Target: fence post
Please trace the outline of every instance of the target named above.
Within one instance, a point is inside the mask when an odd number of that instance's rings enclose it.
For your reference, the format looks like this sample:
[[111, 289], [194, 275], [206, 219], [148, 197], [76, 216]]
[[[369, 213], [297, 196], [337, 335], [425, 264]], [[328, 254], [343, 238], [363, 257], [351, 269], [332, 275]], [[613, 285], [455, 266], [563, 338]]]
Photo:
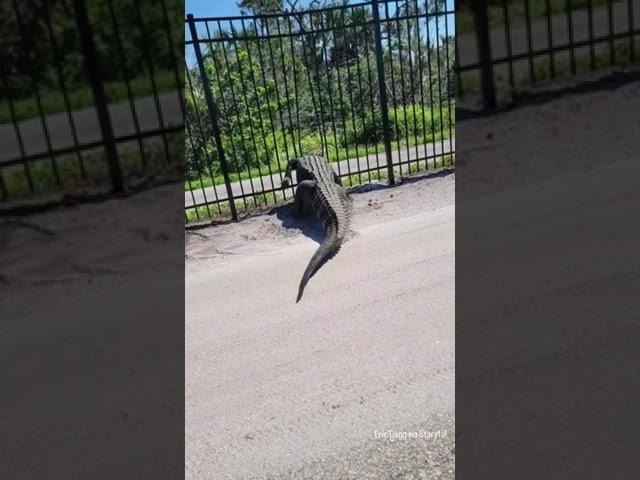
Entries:
[[493, 75], [493, 67], [491, 54], [489, 30], [489, 25], [486, 2], [482, 0], [472, 0], [471, 6], [473, 11], [474, 20], [477, 38], [481, 80], [481, 91], [485, 109], [494, 109], [496, 106], [496, 96]]
[[88, 74], [92, 90], [97, 114], [111, 179], [114, 192], [120, 193], [124, 192], [124, 182], [113, 131], [97, 55], [86, 8], [86, 2], [82, 0], [73, 0], [75, 15]]
[[209, 115], [212, 127], [216, 147], [222, 170], [232, 216], [235, 221], [237, 218], [237, 213], [227, 165], [222, 144], [221, 135], [218, 123], [218, 113], [216, 105], [213, 99], [208, 77], [205, 69], [193, 15], [188, 13], [187, 18], [191, 36], [202, 82]]
[[382, 42], [379, 13], [379, 4], [378, 0], [372, 0], [373, 17], [374, 27], [376, 56], [377, 72], [378, 78], [383, 127], [383, 135], [387, 165], [389, 183], [392, 185], [395, 183], [393, 167], [389, 121], [388, 114], [388, 103], [385, 78]]

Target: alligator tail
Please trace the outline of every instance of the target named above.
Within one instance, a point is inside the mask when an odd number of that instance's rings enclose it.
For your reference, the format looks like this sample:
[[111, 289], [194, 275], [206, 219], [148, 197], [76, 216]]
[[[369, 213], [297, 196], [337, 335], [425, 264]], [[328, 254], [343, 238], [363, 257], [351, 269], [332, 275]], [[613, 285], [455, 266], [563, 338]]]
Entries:
[[305, 286], [309, 280], [323, 264], [335, 255], [340, 248], [343, 238], [342, 236], [338, 236], [338, 230], [336, 225], [330, 225], [327, 230], [327, 234], [324, 240], [312, 257], [304, 273], [300, 283], [296, 303], [300, 302]]

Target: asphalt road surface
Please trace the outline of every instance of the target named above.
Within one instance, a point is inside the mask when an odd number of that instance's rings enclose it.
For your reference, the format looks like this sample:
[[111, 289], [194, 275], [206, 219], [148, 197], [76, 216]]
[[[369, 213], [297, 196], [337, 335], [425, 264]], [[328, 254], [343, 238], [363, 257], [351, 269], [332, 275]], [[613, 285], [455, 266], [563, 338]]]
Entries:
[[[475, 32], [466, 32], [459, 35], [457, 39], [457, 44], [459, 51], [460, 65], [464, 66], [478, 61], [478, 56], [475, 36]], [[510, 36], [513, 56], [528, 52], [528, 39], [526, 25], [521, 21], [512, 21], [510, 28]], [[549, 35], [546, 16], [531, 20], [531, 34], [533, 50], [542, 50], [548, 48]], [[572, 10], [573, 42], [589, 41], [589, 21], [587, 9]], [[569, 37], [567, 25], [567, 15], [553, 15], [551, 19], [551, 34], [554, 46], [569, 44]], [[612, 25], [614, 34], [629, 32], [628, 13], [628, 5], [625, 1], [613, 3], [613, 20]], [[605, 37], [609, 34], [609, 19], [607, 6], [599, 6], [593, 8], [593, 32], [594, 38]], [[502, 58], [506, 56], [507, 52], [504, 26], [498, 26], [490, 29], [490, 37], [492, 58]], [[640, 24], [640, 0], [632, 0], [633, 14], [633, 20], [636, 27]], [[528, 74], [528, 62], [524, 60], [514, 64], [514, 71], [518, 74]], [[602, 51], [608, 49], [608, 41], [596, 45], [596, 51]], [[581, 49], [583, 55], [588, 52], [588, 46], [576, 50], [576, 56]], [[569, 58], [566, 51], [557, 57]]]
[[[392, 151], [392, 163], [396, 164], [419, 158], [428, 158], [433, 156], [455, 152], [455, 138], [439, 140], [435, 142]], [[258, 193], [279, 187], [282, 181], [283, 173], [278, 172], [231, 183], [232, 192], [235, 198], [245, 194]], [[374, 167], [387, 165], [384, 148], [377, 153], [372, 153], [355, 158], [343, 160], [332, 164], [335, 171], [341, 175], [350, 174], [355, 174]], [[224, 184], [201, 188], [195, 188], [185, 192], [185, 206], [199, 205], [208, 202], [227, 199], [228, 195]], [[437, 163], [441, 163], [441, 158], [436, 158]], [[433, 164], [433, 159], [429, 158], [429, 164]], [[405, 165], [402, 170], [407, 170]], [[364, 153], [364, 147], [360, 150]], [[365, 179], [366, 174], [362, 174]]]
[[[47, 145], [41, 118], [18, 121], [19, 128], [24, 144], [26, 155], [32, 155], [47, 152]], [[77, 139], [80, 144], [96, 141], [102, 137], [96, 114], [95, 108], [88, 108], [72, 112], [73, 123], [76, 129]], [[65, 112], [46, 116], [46, 126], [54, 149], [70, 147], [74, 145], [73, 133], [70, 125], [69, 115]], [[136, 134], [135, 125], [129, 102], [129, 100], [108, 105], [115, 137]], [[136, 98], [134, 103], [141, 132], [160, 128], [158, 111], [153, 97]], [[164, 126], [169, 127], [182, 124], [183, 120], [178, 96], [175, 91], [159, 94], [159, 100]], [[19, 146], [14, 126], [11, 122], [0, 125], [0, 161], [20, 156]]]
[[399, 474], [425, 478], [453, 478], [454, 472], [454, 174], [392, 188], [366, 192], [355, 197], [355, 233], [336, 256], [311, 279], [299, 304], [294, 303], [299, 279], [318, 242], [295, 232], [283, 238], [275, 215], [265, 215], [243, 222], [200, 230], [187, 245], [185, 335], [186, 478], [387, 478]]

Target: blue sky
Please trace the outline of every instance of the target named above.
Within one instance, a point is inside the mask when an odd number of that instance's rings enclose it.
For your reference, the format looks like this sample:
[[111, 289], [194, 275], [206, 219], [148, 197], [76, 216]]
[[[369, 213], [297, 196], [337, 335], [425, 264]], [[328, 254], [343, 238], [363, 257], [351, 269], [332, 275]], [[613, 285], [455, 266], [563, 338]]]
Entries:
[[239, 15], [240, 13], [239, 9], [235, 0], [185, 0], [185, 14], [192, 13], [195, 17], [216, 16], [228, 16]]
[[[236, 0], [185, 0], [185, 16], [190, 13], [197, 17], [215, 17], [236, 16], [241, 14], [237, 4]], [[450, 35], [455, 31], [455, 21], [453, 15], [449, 15], [447, 25]], [[193, 65], [195, 61], [192, 48], [186, 50], [186, 60], [188, 65]], [[446, 0], [447, 10], [454, 11], [454, 0]], [[301, 8], [308, 6], [311, 0], [299, 0], [298, 4]], [[394, 3], [389, 4], [390, 12], [395, 11]], [[350, 0], [350, 3], [362, 3], [364, 0]], [[443, 35], [444, 33], [444, 25], [441, 21], [440, 27]], [[187, 27], [185, 27], [185, 37], [190, 38], [187, 32]]]
[[[185, 0], [185, 14], [191, 13], [196, 17], [212, 17], [240, 15], [240, 11], [235, 0]], [[447, 0], [447, 10], [454, 10], [454, 0]], [[307, 6], [310, 2], [310, 0], [300, 0], [298, 5]], [[356, 0], [349, 3], [361, 3], [363, 0]]]

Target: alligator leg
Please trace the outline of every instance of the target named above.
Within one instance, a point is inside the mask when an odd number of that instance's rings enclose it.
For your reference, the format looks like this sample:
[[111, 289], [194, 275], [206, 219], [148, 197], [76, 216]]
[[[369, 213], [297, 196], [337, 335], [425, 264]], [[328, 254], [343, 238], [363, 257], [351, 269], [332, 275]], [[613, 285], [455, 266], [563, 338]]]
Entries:
[[295, 200], [297, 211], [297, 216], [302, 216], [304, 212], [304, 206], [306, 202], [312, 198], [313, 191], [316, 187], [316, 182], [313, 180], [302, 180], [298, 185], [295, 194]]

